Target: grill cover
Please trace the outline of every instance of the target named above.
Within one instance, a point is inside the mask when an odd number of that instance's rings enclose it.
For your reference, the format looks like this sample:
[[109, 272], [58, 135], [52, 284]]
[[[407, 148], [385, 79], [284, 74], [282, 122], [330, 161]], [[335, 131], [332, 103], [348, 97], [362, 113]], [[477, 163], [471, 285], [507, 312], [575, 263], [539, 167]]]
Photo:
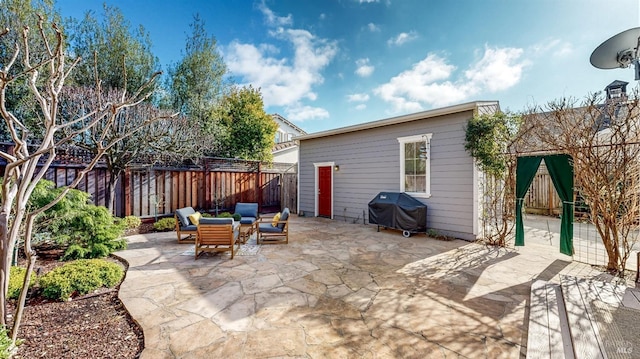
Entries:
[[426, 232], [427, 206], [421, 202], [403, 192], [380, 192], [375, 198], [370, 201], [368, 205], [369, 211], [369, 223], [381, 226], [415, 232]]

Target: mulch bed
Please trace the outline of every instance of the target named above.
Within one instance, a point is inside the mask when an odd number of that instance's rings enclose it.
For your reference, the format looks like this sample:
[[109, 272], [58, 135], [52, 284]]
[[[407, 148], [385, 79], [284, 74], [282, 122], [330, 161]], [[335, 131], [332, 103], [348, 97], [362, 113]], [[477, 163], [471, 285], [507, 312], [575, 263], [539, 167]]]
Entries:
[[[52, 359], [63, 358], [138, 358], [144, 347], [143, 331], [131, 317], [118, 297], [118, 287], [111, 289], [104, 289], [64, 302], [53, 302], [45, 299], [36, 292], [31, 294], [26, 304], [18, 336], [23, 342], [13, 358], [48, 358]], [[55, 250], [47, 250], [42, 252], [36, 263], [36, 270], [42, 274], [64, 263], [59, 261]], [[152, 230], [152, 225], [144, 224], [137, 230], [128, 232], [127, 235], [138, 233], [146, 233]], [[9, 312], [13, 312], [15, 308], [10, 305]]]

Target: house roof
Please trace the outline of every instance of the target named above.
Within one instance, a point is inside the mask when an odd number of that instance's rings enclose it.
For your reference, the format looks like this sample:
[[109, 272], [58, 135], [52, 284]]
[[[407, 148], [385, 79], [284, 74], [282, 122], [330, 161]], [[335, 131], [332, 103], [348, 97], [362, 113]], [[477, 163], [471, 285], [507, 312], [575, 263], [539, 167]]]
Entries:
[[619, 80], [616, 80], [614, 81], [608, 85], [607, 86], [606, 88], [615, 87], [625, 86], [628, 85], [628, 82], [623, 81]]
[[493, 112], [499, 110], [499, 101], [477, 101], [467, 103], [450, 106], [390, 118], [374, 121], [338, 128], [295, 137], [293, 138], [300, 141], [312, 139], [342, 134], [352, 132], [366, 130], [386, 126], [394, 125], [407, 122], [431, 118], [439, 116], [474, 110], [474, 111], [486, 108]]
[[308, 134], [303, 130], [291, 122], [287, 120], [282, 116], [276, 113], [275, 113], [271, 115], [271, 116], [282, 122], [291, 127], [300, 133], [300, 134], [304, 135]]
[[272, 147], [272, 153], [274, 153], [285, 150], [285, 149], [290, 148], [297, 146], [297, 141], [292, 141], [289, 141], [277, 143]]

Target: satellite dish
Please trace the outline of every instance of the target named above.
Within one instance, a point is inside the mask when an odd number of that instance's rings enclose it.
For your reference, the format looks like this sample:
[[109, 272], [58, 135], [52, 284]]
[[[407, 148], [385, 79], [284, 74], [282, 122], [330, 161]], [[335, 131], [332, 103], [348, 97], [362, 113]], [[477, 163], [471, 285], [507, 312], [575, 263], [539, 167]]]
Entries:
[[640, 27], [636, 27], [622, 32], [610, 38], [597, 47], [591, 55], [590, 60], [591, 64], [596, 68], [605, 69], [626, 68], [633, 64], [636, 68], [636, 80], [639, 80], [638, 50], [640, 47]]

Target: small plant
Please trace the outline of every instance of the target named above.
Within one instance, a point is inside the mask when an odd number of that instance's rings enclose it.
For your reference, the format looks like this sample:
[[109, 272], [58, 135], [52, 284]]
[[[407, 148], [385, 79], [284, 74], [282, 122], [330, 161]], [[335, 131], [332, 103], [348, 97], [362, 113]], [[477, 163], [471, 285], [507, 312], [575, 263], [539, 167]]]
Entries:
[[176, 221], [175, 223], [175, 218], [169, 217], [167, 218], [163, 218], [154, 223], [153, 228], [157, 231], [171, 231], [175, 229]]
[[238, 213], [231, 214], [230, 212], [222, 212], [216, 217], [221, 218], [233, 218], [235, 222], [236, 221], [240, 221], [241, 217], [242, 216]]
[[120, 265], [100, 259], [83, 259], [70, 262], [47, 273], [40, 278], [40, 286], [43, 291], [43, 296], [50, 299], [59, 300], [66, 300], [75, 295], [83, 295], [102, 287], [110, 288], [116, 285], [123, 277], [124, 271]]
[[211, 218], [214, 216], [211, 214], [206, 212], [202, 212], [204, 213], [201, 213], [201, 216], [204, 218]]
[[122, 219], [122, 223], [124, 224], [125, 229], [134, 229], [139, 227], [142, 223], [141, 219], [135, 216], [127, 216]]
[[436, 238], [440, 235], [439, 234], [437, 230], [431, 228], [427, 230], [426, 233], [429, 237]]
[[[9, 287], [7, 297], [10, 299], [16, 299], [19, 297], [23, 284], [26, 273], [26, 269], [21, 267], [16, 266], [12, 266], [10, 272]], [[32, 272], [31, 274], [29, 287], [32, 287], [36, 281], [36, 275]], [[1, 336], [0, 339], [1, 342]]]
[[0, 359], [7, 359], [11, 357], [13, 353], [12, 352], [15, 347], [14, 346], [11, 339], [8, 335], [7, 329], [4, 327], [0, 327]]

